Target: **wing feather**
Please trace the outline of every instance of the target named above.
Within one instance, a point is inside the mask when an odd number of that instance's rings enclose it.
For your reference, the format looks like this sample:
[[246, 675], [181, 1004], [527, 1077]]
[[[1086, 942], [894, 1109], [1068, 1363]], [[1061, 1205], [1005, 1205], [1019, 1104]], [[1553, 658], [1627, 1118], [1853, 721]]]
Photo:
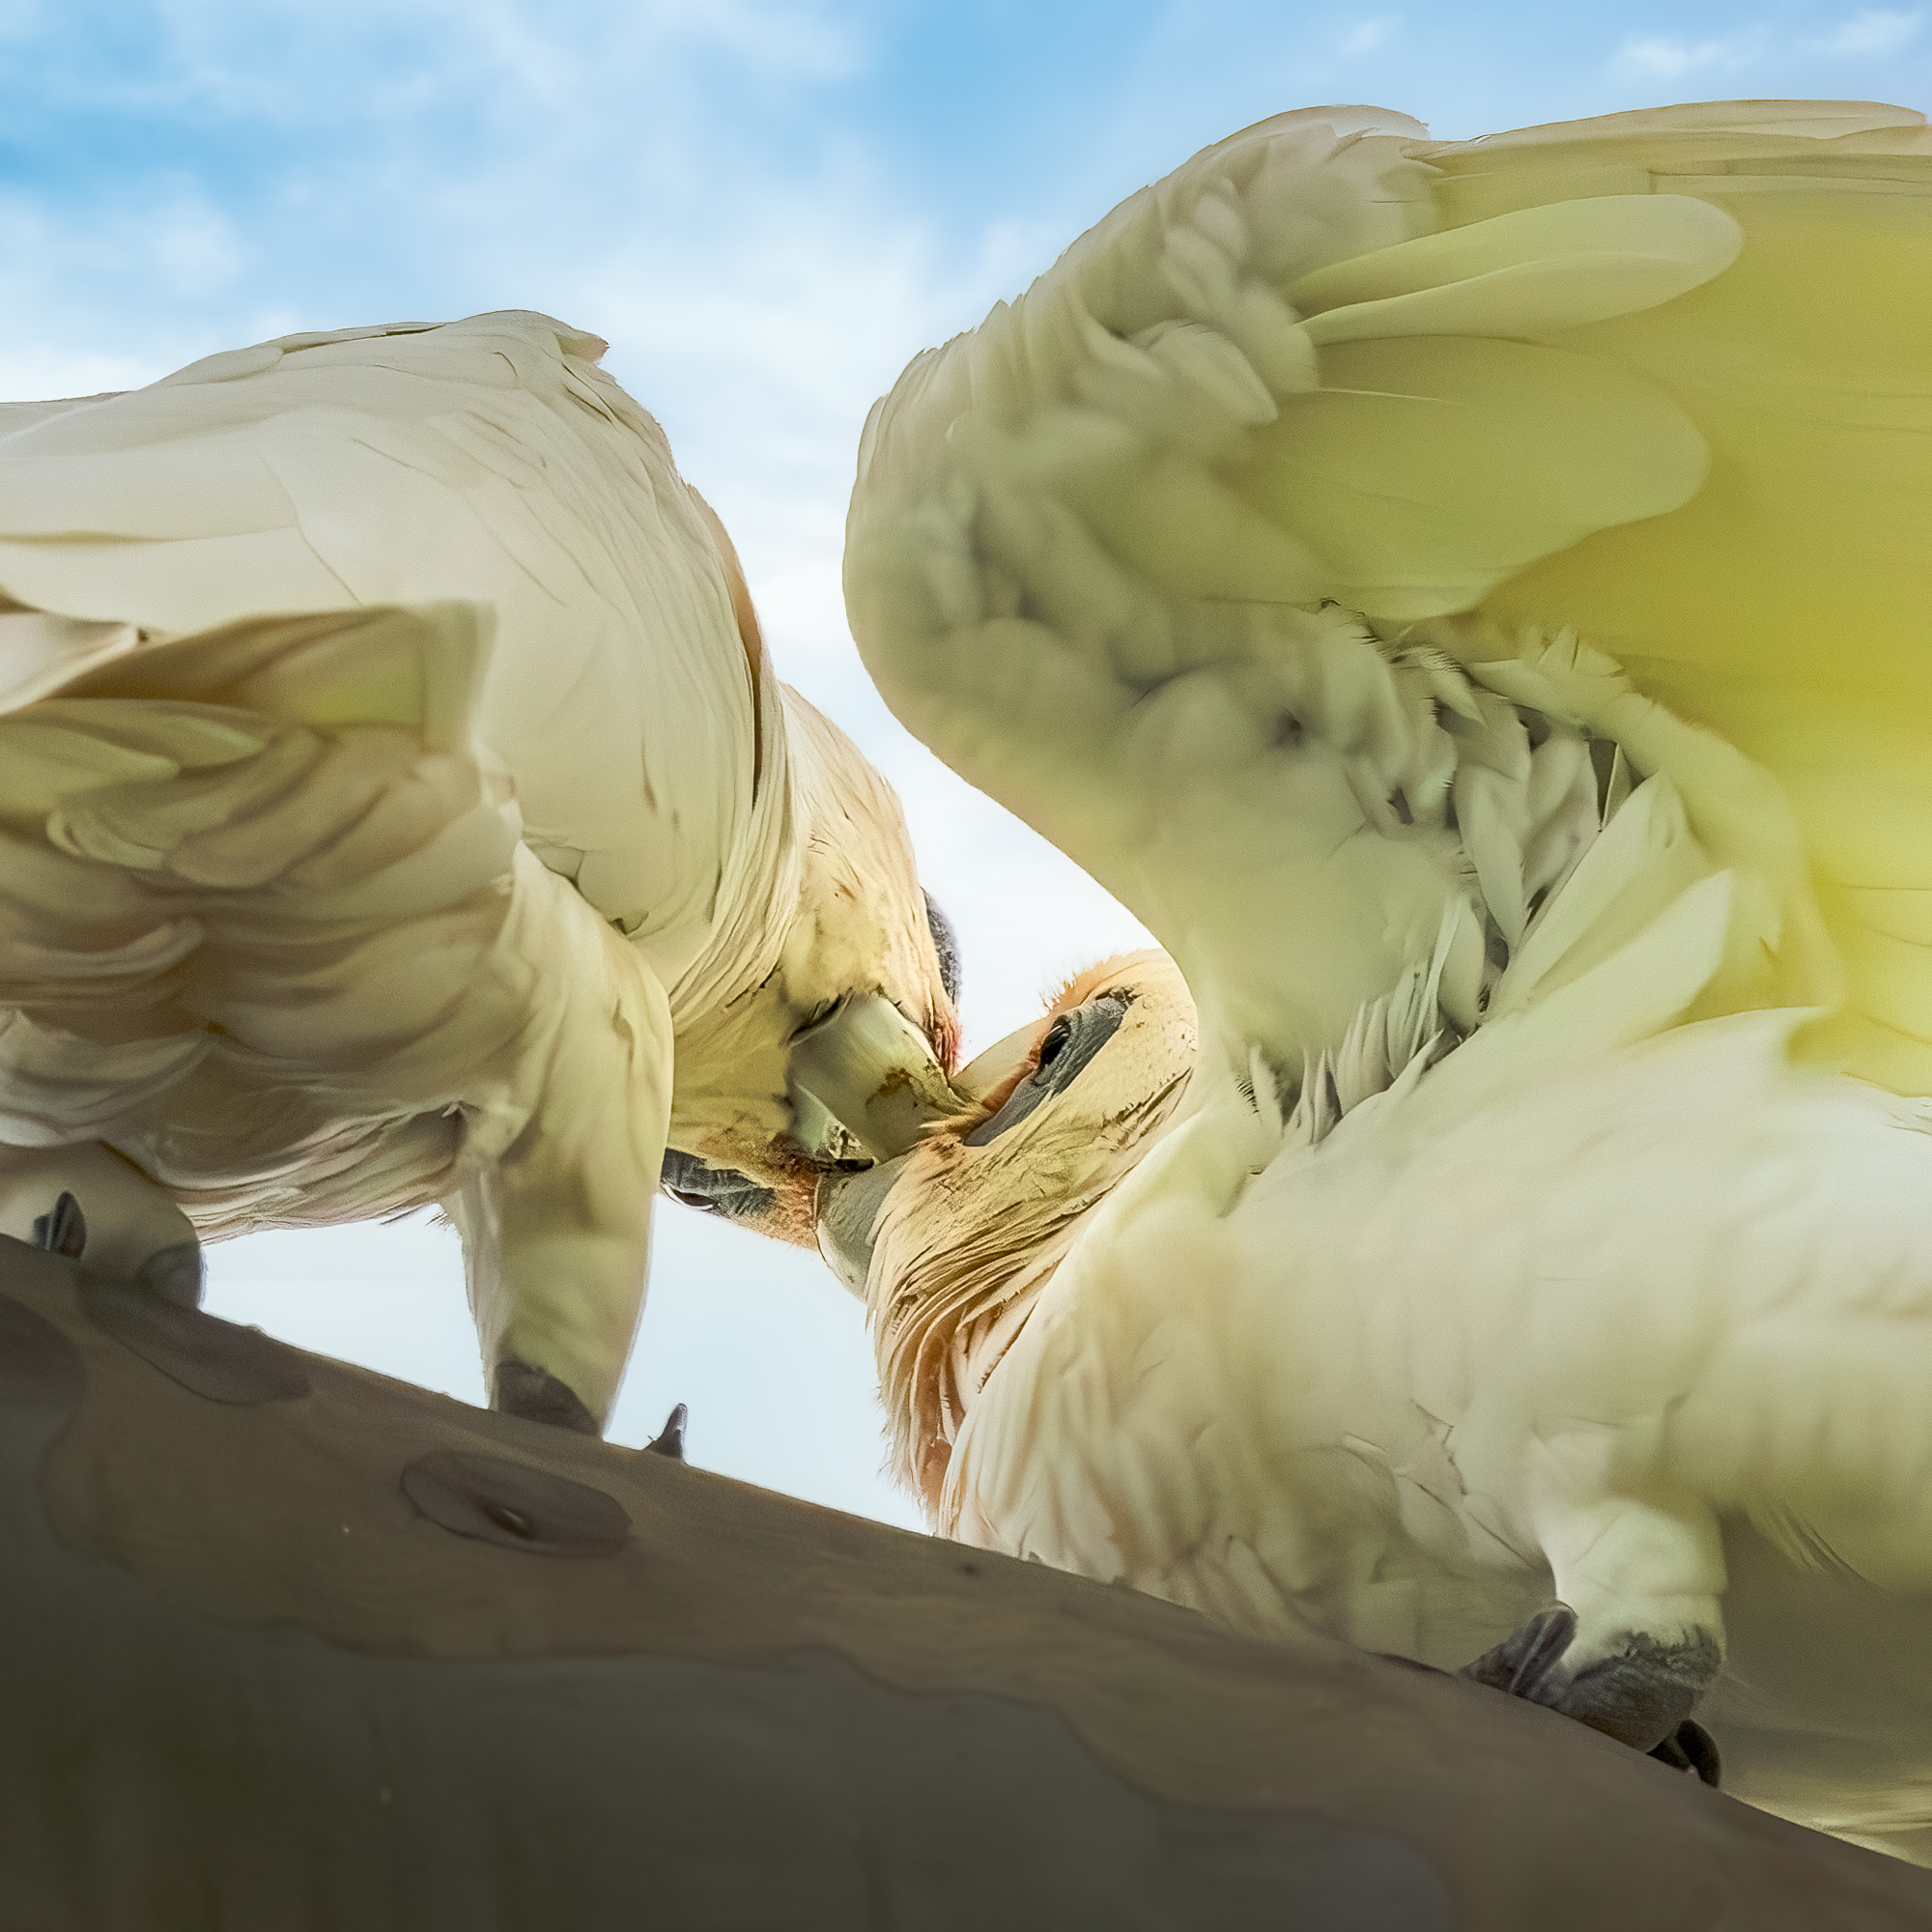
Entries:
[[1714, 453], [1706, 485], [1672, 515], [1594, 534], [1498, 587], [1484, 608], [1506, 622], [1559, 614], [1627, 663], [1640, 687], [1720, 732], [1779, 780], [1805, 837], [1818, 901], [1850, 980], [1846, 1007], [1801, 1037], [1801, 1051], [1908, 1093], [1932, 1092], [1932, 653], [1924, 644], [1925, 532], [1932, 527], [1932, 344], [1917, 322], [1932, 299], [1932, 136], [1914, 115], [1847, 106], [1841, 120], [1652, 129], [1622, 116], [1617, 127], [1538, 130], [1498, 154], [1483, 142], [1436, 153], [1445, 203], [1463, 210], [1540, 195], [1585, 165], [1640, 168], [1654, 188], [1699, 195], [1737, 221], [1745, 245], [1728, 272], [1667, 306], [1548, 338], [1660, 384], [1684, 407]]
[[[1362, 1002], [1388, 984], [1386, 949], [1344, 944], [1350, 897], [1411, 936], [1435, 931], [1421, 854], [1423, 829], [1378, 818], [1326, 867], [1267, 874], [1260, 854], [1313, 839], [1334, 792], [1258, 783], [1268, 714], [1293, 708], [1277, 668], [1311, 649], [1290, 608], [1334, 601], [1394, 638], [1418, 621], [1473, 616], [1468, 639], [1571, 625], [1624, 665], [1641, 691], [1719, 731], [1776, 778], [1802, 833], [1814, 895], [1850, 983], [1845, 1006], [1807, 1036], [1812, 1055], [1913, 1093], [1932, 1089], [1932, 658], [1922, 641], [1932, 441], [1932, 132], [1908, 109], [1833, 103], [1705, 103], [1436, 144], [1399, 125], [1317, 109], [1236, 134], [1118, 209], [1019, 300], [912, 368], [867, 424], [848, 536], [848, 604], [867, 666], [910, 727], [1122, 895], [1197, 980], [1209, 934], [1230, 977], [1334, 973]], [[1525, 799], [1460, 761], [1487, 906], [1509, 942], [1528, 924], [1524, 865], [1553, 879], [1578, 853], [1528, 852]], [[1256, 891], [1289, 891], [1336, 941], [1325, 961], [1254, 912]], [[1147, 718], [1184, 710], [1199, 737], [1187, 771], [1148, 755]], [[1266, 613], [1249, 630], [1201, 612], [1234, 604]], [[1204, 890], [1221, 844], [1244, 854]], [[1303, 1010], [1276, 1032], [1331, 1023]]]
[[[0, 420], [0, 598], [40, 612], [176, 637], [268, 612], [465, 599], [494, 608], [497, 640], [478, 719], [482, 737], [513, 772], [530, 845], [627, 933], [680, 956], [710, 920], [722, 867], [752, 831], [756, 702], [725, 562], [655, 422], [594, 366], [603, 344], [541, 316], [512, 312], [454, 324], [299, 335], [208, 358], [139, 392]], [[68, 639], [82, 668], [90, 633]]]

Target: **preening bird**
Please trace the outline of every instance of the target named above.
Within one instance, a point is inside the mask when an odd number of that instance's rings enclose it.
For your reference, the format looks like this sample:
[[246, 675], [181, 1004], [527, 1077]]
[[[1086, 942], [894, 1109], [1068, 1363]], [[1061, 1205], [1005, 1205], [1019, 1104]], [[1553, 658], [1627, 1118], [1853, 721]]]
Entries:
[[957, 1102], [945, 1078], [955, 1036], [951, 935], [920, 891], [896, 799], [851, 744], [774, 675], [736, 557], [719, 521], [678, 475], [660, 426], [597, 367], [602, 342], [538, 315], [510, 311], [456, 323], [300, 334], [213, 356], [134, 393], [5, 409], [0, 444], [0, 1228], [184, 1300], [199, 1295], [201, 1236], [371, 1218], [440, 1201], [460, 1226], [484, 1360], [498, 1406], [588, 1430], [608, 1416], [639, 1308], [657, 1188], [809, 1243], [813, 1187], [825, 1164], [892, 1154]]
[[847, 601], [868, 669], [914, 733], [1108, 885], [1167, 948], [1083, 974], [1040, 1021], [968, 1070], [983, 1100], [897, 1160], [823, 1190], [821, 1246], [869, 1301], [899, 1469], [952, 1534], [1162, 1594], [1257, 1633], [1304, 1625], [1481, 1678], [1682, 1763], [1704, 1753], [1692, 1708], [1715, 1724], [1745, 1796], [1909, 1851], [1932, 1846], [1932, 135], [1915, 112], [1855, 104], [1718, 103], [1438, 143], [1403, 117], [1352, 109], [1291, 113], [1224, 141], [1112, 213], [1021, 298], [910, 368], [868, 423], [848, 528]]

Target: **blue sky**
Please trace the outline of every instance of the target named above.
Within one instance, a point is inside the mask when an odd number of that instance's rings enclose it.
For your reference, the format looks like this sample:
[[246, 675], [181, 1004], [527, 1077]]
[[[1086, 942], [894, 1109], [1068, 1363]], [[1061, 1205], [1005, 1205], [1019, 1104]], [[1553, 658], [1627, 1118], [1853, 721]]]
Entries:
[[[857, 735], [905, 797], [924, 872], [964, 933], [969, 1037], [983, 1045], [1029, 1016], [1056, 979], [1135, 939], [1133, 923], [1077, 873], [912, 747], [877, 703], [845, 636], [838, 590], [839, 531], [864, 412], [916, 351], [973, 324], [1113, 204], [1208, 142], [1280, 109], [1340, 100], [1400, 108], [1450, 137], [1668, 101], [1743, 97], [1877, 99], [1932, 107], [1932, 26], [1910, 5], [1378, 6], [1076, 4], [810, 5], [729, 0], [592, 5], [581, 0], [0, 0], [0, 395], [70, 395], [144, 383], [207, 353], [294, 329], [539, 307], [611, 339], [610, 368], [665, 422], [685, 471], [718, 504], [743, 554], [781, 671]], [[907, 1522], [911, 1512], [875, 1479], [880, 1441], [859, 1313], [814, 1261], [668, 1208], [645, 1328], [612, 1435], [641, 1441], [674, 1398], [692, 1401], [696, 1458], [730, 1473]], [[296, 1339], [473, 1398], [478, 1391], [452, 1239], [423, 1227], [254, 1237], [215, 1253], [218, 1305]]]

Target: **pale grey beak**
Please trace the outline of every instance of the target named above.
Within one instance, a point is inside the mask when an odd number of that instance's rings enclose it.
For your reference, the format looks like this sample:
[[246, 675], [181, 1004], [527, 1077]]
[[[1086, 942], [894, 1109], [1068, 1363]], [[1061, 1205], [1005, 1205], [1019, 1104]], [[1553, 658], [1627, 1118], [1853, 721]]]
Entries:
[[823, 1258], [844, 1286], [863, 1300], [875, 1244], [874, 1231], [880, 1208], [904, 1170], [907, 1157], [903, 1155], [855, 1174], [828, 1174], [819, 1181], [816, 1203], [818, 1247]]
[[[817, 1239], [822, 1257], [848, 1290], [863, 1299], [875, 1244], [874, 1231], [881, 1207], [906, 1166], [903, 1150], [859, 1173], [826, 1175], [819, 1184], [816, 1197]], [[944, 1114], [953, 1114], [1011, 1074], [1025, 1059], [1041, 1023], [1036, 1020], [1024, 1025], [981, 1053], [950, 1083]], [[793, 1051], [793, 1106], [803, 1117], [799, 1050]], [[892, 1030], [875, 1017], [864, 1023], [883, 1039]], [[896, 1022], [923, 1045], [923, 1037], [883, 1001]], [[803, 1045], [810, 1046], [820, 1037], [815, 1032]]]
[[1041, 1022], [1037, 1018], [1017, 1029], [980, 1053], [954, 1076], [953, 1085], [957, 1091], [971, 1100], [977, 1100], [1015, 1070], [1027, 1055], [1034, 1037], [1040, 1030]]
[[836, 1012], [798, 1042], [789, 1055], [789, 1097], [793, 1111], [793, 1137], [810, 1156], [830, 1162], [857, 1160], [885, 1161], [908, 1151], [929, 1123], [960, 1112], [962, 1105], [923, 1034], [880, 993], [849, 997]]

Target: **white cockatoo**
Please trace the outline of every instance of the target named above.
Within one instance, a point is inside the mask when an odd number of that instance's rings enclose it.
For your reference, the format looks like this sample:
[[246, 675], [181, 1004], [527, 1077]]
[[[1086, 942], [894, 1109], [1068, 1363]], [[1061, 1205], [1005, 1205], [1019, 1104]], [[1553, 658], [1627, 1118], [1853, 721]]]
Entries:
[[1224, 141], [1111, 214], [1013, 305], [912, 366], [867, 425], [848, 531], [847, 600], [867, 668], [914, 733], [1113, 889], [1168, 950], [1098, 967], [961, 1078], [983, 1101], [897, 1160], [823, 1189], [821, 1245], [870, 1304], [899, 1468], [948, 1533], [1169, 1597], [1255, 1633], [1304, 1626], [1477, 1676], [1710, 1775], [1698, 1700], [1761, 1803], [1904, 1846], [1932, 1803], [1932, 131], [1888, 107], [1750, 103], [1679, 107], [1444, 144], [1402, 117], [1353, 109], [1292, 113]]
[[500, 1407], [587, 1430], [607, 1418], [639, 1310], [657, 1188], [808, 1243], [818, 1172], [901, 1151], [923, 1120], [957, 1106], [944, 1076], [955, 1031], [951, 936], [921, 895], [896, 800], [846, 739], [774, 676], [733, 551], [716, 518], [678, 475], [660, 426], [597, 367], [602, 342], [539, 315], [510, 311], [453, 324], [304, 333], [213, 356], [130, 394], [7, 408], [0, 423], [0, 1231], [81, 1252], [85, 1264], [192, 1301], [203, 1236], [355, 1220], [440, 1201], [460, 1226], [485, 1365]]

